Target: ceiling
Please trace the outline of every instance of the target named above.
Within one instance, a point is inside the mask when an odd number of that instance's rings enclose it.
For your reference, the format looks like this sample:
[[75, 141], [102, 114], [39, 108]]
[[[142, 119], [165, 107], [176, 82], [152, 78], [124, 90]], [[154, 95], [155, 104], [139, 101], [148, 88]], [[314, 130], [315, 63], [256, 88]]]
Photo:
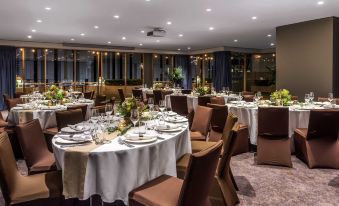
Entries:
[[[324, 5], [319, 5], [317, 0], [214, 0], [84, 0], [0, 0], [0, 39], [58, 43], [76, 43], [134, 47], [148, 49], [158, 49], [176, 51], [188, 51], [188, 47], [192, 50], [212, 48], [221, 46], [263, 49], [274, 47], [275, 41], [275, 27], [298, 22], [332, 16], [339, 16], [339, 0], [323, 0]], [[163, 27], [167, 32], [166, 37], [159, 38], [147, 37], [145, 33], [141, 33], [142, 30], [149, 31], [151, 27]], [[119, 19], [114, 18], [114, 15], [119, 15]], [[39, 19], [43, 21], [41, 23], [35, 22]], [[208, 30], [211, 26], [215, 30]], [[94, 26], [100, 27], [96, 30]], [[51, 10], [46, 10], [47, 6]], [[81, 33], [86, 34], [81, 37]], [[273, 35], [268, 38], [268, 34]], [[207, 12], [208, 7], [211, 11]], [[255, 16], [256, 20], [251, 19]], [[168, 25], [169, 20], [172, 24]], [[32, 38], [28, 38], [29, 34]]]

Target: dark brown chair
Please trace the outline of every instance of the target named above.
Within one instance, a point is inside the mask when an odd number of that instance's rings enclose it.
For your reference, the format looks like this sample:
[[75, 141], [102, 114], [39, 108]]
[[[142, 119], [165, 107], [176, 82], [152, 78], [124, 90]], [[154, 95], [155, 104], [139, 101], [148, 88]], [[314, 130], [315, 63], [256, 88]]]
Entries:
[[60, 128], [66, 127], [69, 125], [73, 125], [79, 123], [83, 121], [83, 115], [81, 109], [75, 109], [75, 110], [57, 111], [55, 112], [57, 123], [57, 127], [59, 132], [62, 129]]
[[16, 98], [20, 98], [22, 94], [23, 95], [26, 93], [22, 92], [15, 92], [14, 97]]
[[183, 94], [191, 94], [192, 90], [190, 89], [182, 89], [181, 92]]
[[206, 141], [210, 126], [210, 123], [212, 115], [213, 109], [211, 108], [201, 106], [197, 106], [193, 120], [192, 126], [190, 132], [190, 134], [191, 140], [204, 141]]
[[88, 105], [85, 104], [81, 105], [71, 106], [67, 107], [67, 110], [72, 110], [81, 109], [83, 117], [83, 121], [85, 121], [87, 112], [87, 106]]
[[257, 164], [263, 164], [278, 165], [283, 166], [292, 167], [291, 156], [291, 148], [289, 135], [289, 108], [278, 108], [268, 107], [270, 108], [258, 107], [258, 127], [257, 150]]
[[6, 98], [5, 100], [5, 104], [6, 106], [8, 111], [12, 110], [10, 109], [16, 106], [18, 105], [16, 104], [22, 103], [20, 98]]
[[87, 99], [93, 99], [94, 95], [95, 92], [93, 91], [87, 91], [89, 92], [84, 92], [84, 98]]
[[155, 105], [159, 105], [160, 100], [164, 99], [162, 97], [162, 91], [160, 90], [153, 90], [154, 98], [154, 103]]
[[198, 99], [198, 105], [201, 106], [205, 106], [206, 107], [208, 103], [211, 103], [210, 98], [212, 97], [208, 96], [199, 96]]
[[339, 142], [338, 138], [339, 136], [339, 110], [311, 110], [310, 114], [309, 123], [308, 129], [304, 128], [300, 128], [295, 130], [294, 136], [295, 144], [295, 150], [296, 156], [307, 164], [309, 168], [314, 168], [318, 167], [339, 169]]
[[189, 112], [188, 109], [187, 100], [187, 96], [181, 95], [171, 95], [170, 97], [171, 107], [172, 111], [178, 113], [178, 114], [183, 116], [187, 116]]
[[292, 96], [291, 99], [293, 101], [298, 101], [299, 99], [299, 97], [297, 96]]
[[225, 105], [225, 99], [226, 98], [222, 97], [216, 96], [218, 97], [211, 97], [210, 100], [211, 104]]
[[27, 165], [29, 174], [39, 173], [54, 170], [56, 170], [55, 161], [54, 155], [49, 151], [46, 142], [45, 137], [42, 130], [38, 119], [32, 119], [34, 120], [16, 126], [16, 131], [17, 135], [23, 154], [25, 160]]
[[[318, 101], [321, 102], [328, 102], [329, 101], [328, 98], [324, 97], [318, 97]], [[336, 104], [339, 104], [339, 98], [335, 98]]]
[[242, 95], [253, 95], [254, 97], [255, 93], [254, 92], [248, 91], [242, 91]]
[[173, 91], [171, 90], [162, 90], [161, 92], [162, 96], [162, 100], [165, 100], [165, 96], [168, 95], [173, 94]]
[[104, 105], [100, 105], [102, 106], [96, 106], [91, 108], [91, 111], [95, 109], [98, 110], [99, 113], [105, 113], [105, 110], [106, 106]]
[[254, 96], [255, 95], [243, 95], [243, 100], [247, 102], [253, 102]]
[[54, 206], [59, 205], [57, 206], [65, 205], [66, 202], [62, 196], [62, 178], [60, 172], [53, 172], [34, 174], [36, 175], [23, 176], [19, 173], [8, 136], [6, 132], [0, 133], [0, 183], [1, 189], [6, 205], [29, 206], [36, 206], [45, 205]]
[[109, 101], [109, 99], [108, 101], [106, 95], [98, 94], [95, 99], [95, 106], [100, 106], [105, 105], [110, 102]]
[[129, 197], [129, 206], [161, 206], [203, 206], [210, 205], [208, 197], [212, 184], [218, 161], [222, 145], [222, 141], [220, 141], [212, 147], [199, 153], [192, 154], [189, 160], [187, 173], [184, 180], [169, 176], [163, 175], [149, 182], [130, 192]]
[[146, 93], [146, 101], [145, 99], [146, 103], [148, 103], [148, 99], [152, 98], [154, 102], [154, 94], [150, 93]]
[[0, 110], [0, 128], [4, 128], [8, 126], [8, 122], [6, 122], [2, 115], [2, 113]]
[[207, 106], [213, 109], [211, 120], [211, 130], [209, 136], [209, 141], [218, 141], [221, 139], [224, 128], [228, 114], [228, 107], [225, 105], [212, 104], [208, 103]]
[[233, 156], [240, 154], [249, 152], [250, 148], [250, 143], [248, 126], [237, 122], [235, 126], [236, 128], [237, 126], [237, 136], [235, 145], [233, 153]]
[[124, 92], [122, 88], [119, 88], [118, 91], [120, 99], [120, 104], [125, 101], [125, 97]]
[[132, 93], [135, 98], [143, 101], [143, 93], [141, 89], [132, 89]]

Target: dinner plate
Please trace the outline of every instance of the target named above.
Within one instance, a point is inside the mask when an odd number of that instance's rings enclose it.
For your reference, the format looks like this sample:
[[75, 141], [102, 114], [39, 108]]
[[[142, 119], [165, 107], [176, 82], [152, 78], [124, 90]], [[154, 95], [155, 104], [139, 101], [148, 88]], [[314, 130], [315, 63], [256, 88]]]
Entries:
[[68, 133], [82, 133], [83, 131], [76, 130], [69, 127], [65, 127], [61, 129], [61, 132]]
[[91, 141], [87, 139], [79, 140], [81, 139], [77, 140], [70, 140], [64, 139], [60, 137], [58, 137], [55, 139], [55, 143], [58, 144], [75, 144], [89, 142]]
[[170, 118], [166, 118], [165, 121], [167, 122], [178, 123], [187, 122], [188, 120], [186, 118], [182, 117], [177, 118], [173, 117], [168, 117]]
[[149, 143], [157, 141], [157, 137], [152, 138], [148, 139], [143, 139], [139, 140], [141, 139], [138, 140], [128, 139], [125, 137], [124, 136], [123, 140], [128, 143], [140, 144]]

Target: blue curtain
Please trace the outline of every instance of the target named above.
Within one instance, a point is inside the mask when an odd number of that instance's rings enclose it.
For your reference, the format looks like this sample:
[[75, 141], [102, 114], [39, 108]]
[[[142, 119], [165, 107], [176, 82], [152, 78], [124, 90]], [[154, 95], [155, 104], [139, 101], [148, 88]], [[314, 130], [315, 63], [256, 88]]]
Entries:
[[5, 106], [3, 100], [3, 94], [7, 94], [13, 97], [15, 92], [16, 86], [16, 48], [14, 47], [4, 46], [0, 46], [0, 96], [1, 94], [0, 101], [0, 110], [5, 109]]
[[213, 85], [215, 87], [216, 91], [220, 91], [223, 87], [228, 87], [231, 89], [232, 84], [231, 71], [231, 53], [227, 51], [222, 51], [220, 52], [215, 52], [214, 55], [214, 66], [215, 68], [212, 73]]
[[190, 56], [188, 55], [176, 55], [175, 58], [175, 67], [177, 67], [181, 66], [183, 70], [184, 79], [183, 82], [183, 88], [187, 89], [191, 89], [192, 85], [192, 81], [190, 65]]

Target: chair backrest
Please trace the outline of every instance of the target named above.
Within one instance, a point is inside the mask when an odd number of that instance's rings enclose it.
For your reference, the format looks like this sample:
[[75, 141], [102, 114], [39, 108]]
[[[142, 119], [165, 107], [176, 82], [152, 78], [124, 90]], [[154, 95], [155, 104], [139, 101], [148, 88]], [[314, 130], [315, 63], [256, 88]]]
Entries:
[[97, 109], [99, 113], [105, 113], [105, 111], [106, 105], [99, 105], [101, 106], [96, 106], [91, 108], [91, 111], [95, 109]]
[[84, 92], [84, 98], [87, 99], [92, 99], [93, 91], [87, 91], [89, 92]]
[[81, 105], [71, 106], [67, 107], [67, 110], [72, 110], [81, 109], [83, 117], [83, 121], [85, 120], [87, 112], [87, 106], [88, 105], [85, 104]]
[[10, 202], [10, 194], [12, 194], [18, 186], [17, 185], [18, 179], [22, 177], [19, 172], [17, 168], [16, 162], [8, 135], [6, 132], [2, 132], [1, 134], [0, 132], [0, 184], [2, 193], [6, 203], [7, 203], [8, 206]]
[[311, 110], [310, 113], [309, 124], [307, 134], [307, 139], [323, 138], [325, 137], [333, 139], [337, 139], [339, 134], [339, 110]]
[[183, 95], [171, 95], [170, 98], [171, 103], [171, 107], [172, 111], [184, 116], [188, 115], [188, 109], [187, 100], [187, 96]]
[[197, 106], [195, 112], [191, 129], [193, 131], [198, 131], [202, 133], [202, 134], [206, 136], [209, 130], [213, 109], [208, 107], [201, 106]]
[[135, 98], [142, 100], [143, 98], [143, 93], [141, 89], [132, 89], [132, 93]]
[[30, 121], [16, 126], [16, 131], [17, 135], [27, 166], [30, 167], [47, 154], [49, 153], [46, 141], [38, 119], [34, 119]]
[[199, 96], [198, 99], [198, 105], [201, 106], [205, 106], [206, 107], [208, 103], [211, 103], [210, 100], [211, 97], [209, 96]]
[[235, 127], [227, 134], [223, 134], [223, 152], [221, 158], [219, 162], [219, 167], [218, 165], [216, 175], [221, 178], [226, 177], [227, 177], [229, 171], [230, 165], [230, 161], [234, 150], [238, 131], [236, 127]]
[[254, 96], [255, 95], [243, 95], [243, 100], [247, 102], [253, 102]]
[[102, 103], [106, 101], [106, 95], [98, 94], [97, 95], [95, 99], [95, 106], [99, 106], [104, 104], [106, 103]]
[[291, 100], [296, 101], [298, 101], [299, 97], [297, 96], [293, 96], [292, 95]]
[[5, 104], [7, 108], [8, 111], [10, 111], [10, 109], [14, 107], [18, 104], [21, 103], [21, 99], [19, 98], [6, 98], [5, 100]]
[[153, 98], [153, 102], [154, 100], [154, 94], [150, 93], [146, 93], [146, 99], [148, 102], [148, 99]]
[[119, 88], [118, 91], [120, 100], [120, 104], [121, 103], [125, 101], [125, 97], [124, 92], [122, 88]]
[[22, 94], [23, 95], [26, 93], [22, 92], [15, 92], [14, 97], [16, 98], [20, 98]]
[[289, 111], [288, 107], [259, 107], [258, 110], [258, 136], [269, 138], [287, 138], [289, 133]]
[[225, 105], [214, 104], [208, 103], [207, 106], [213, 109], [211, 120], [211, 126], [214, 131], [222, 133], [225, 125], [228, 114], [228, 107]]
[[226, 139], [224, 138], [228, 138], [232, 130], [236, 124], [238, 120], [238, 117], [231, 113], [230, 112], [227, 116], [227, 117], [224, 128], [222, 137], [224, 142], [228, 140]]
[[174, 92], [171, 90], [163, 90], [161, 91], [162, 95], [162, 99], [164, 100], [166, 95], [172, 94]]
[[178, 202], [178, 206], [188, 206], [186, 205], [195, 206], [201, 206], [206, 205], [208, 199], [208, 195], [210, 191], [215, 173], [216, 169], [222, 146], [222, 141], [219, 141], [213, 146], [207, 149], [197, 153], [191, 155], [189, 162], [187, 171], [180, 194]]
[[225, 105], [225, 98], [223, 97], [211, 97], [210, 100], [211, 104]]
[[249, 91], [242, 91], [242, 95], [254, 95], [256, 93]]
[[153, 90], [154, 98], [154, 103], [155, 105], [159, 105], [160, 100], [162, 100], [162, 91], [160, 90]]
[[79, 123], [83, 121], [83, 117], [81, 109], [75, 109], [75, 110], [57, 111], [55, 112], [56, 116], [57, 123], [57, 127], [60, 132], [61, 128], [68, 126], [66, 125], [71, 125]]
[[182, 89], [181, 92], [183, 94], [191, 94], [192, 90], [190, 89]]

